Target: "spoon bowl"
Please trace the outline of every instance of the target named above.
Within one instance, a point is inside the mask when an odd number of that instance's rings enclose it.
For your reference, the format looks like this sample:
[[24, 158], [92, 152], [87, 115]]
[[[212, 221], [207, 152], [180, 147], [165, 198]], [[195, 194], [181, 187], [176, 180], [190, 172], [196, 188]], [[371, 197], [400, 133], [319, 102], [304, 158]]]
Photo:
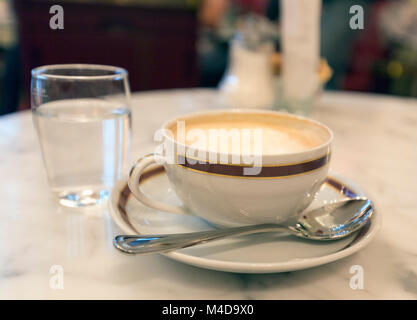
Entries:
[[304, 214], [300, 216], [295, 226], [291, 226], [288, 228], [293, 228], [294, 232], [298, 231], [302, 234], [294, 234], [298, 236], [315, 240], [335, 240], [343, 238], [358, 230], [366, 224], [372, 215], [374, 207], [372, 202], [365, 198], [356, 198], [347, 200], [333, 202], [317, 209]]

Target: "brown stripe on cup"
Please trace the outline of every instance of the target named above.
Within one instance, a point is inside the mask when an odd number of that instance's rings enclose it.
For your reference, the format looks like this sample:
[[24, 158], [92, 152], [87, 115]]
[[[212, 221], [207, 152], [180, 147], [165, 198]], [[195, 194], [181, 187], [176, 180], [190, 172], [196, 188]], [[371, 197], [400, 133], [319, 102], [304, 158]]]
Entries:
[[[182, 167], [198, 172], [210, 174], [235, 177], [258, 178], [276, 178], [293, 176], [311, 172], [319, 169], [325, 166], [330, 161], [330, 154], [327, 154], [319, 158], [298, 163], [270, 166], [271, 165], [266, 166], [256, 167], [244, 165], [212, 163], [202, 160], [197, 160], [183, 155], [177, 154], [177, 164]], [[251, 175], [245, 174], [245, 168], [259, 168], [257, 175]], [[253, 171], [257, 171], [252, 169], [251, 169]]]

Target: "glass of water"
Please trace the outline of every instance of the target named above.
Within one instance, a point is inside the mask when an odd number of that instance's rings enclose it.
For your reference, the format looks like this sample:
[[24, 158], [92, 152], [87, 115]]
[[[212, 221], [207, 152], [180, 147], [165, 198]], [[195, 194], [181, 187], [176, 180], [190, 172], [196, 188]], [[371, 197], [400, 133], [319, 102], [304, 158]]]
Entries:
[[108, 197], [110, 191], [115, 182], [125, 177], [130, 140], [131, 114], [129, 105], [130, 95], [127, 71], [121, 68], [109, 66], [79, 64], [53, 65], [32, 69], [31, 96], [33, 119], [39, 138], [48, 179], [53, 192], [58, 196], [60, 203], [66, 206], [77, 207], [98, 204]]

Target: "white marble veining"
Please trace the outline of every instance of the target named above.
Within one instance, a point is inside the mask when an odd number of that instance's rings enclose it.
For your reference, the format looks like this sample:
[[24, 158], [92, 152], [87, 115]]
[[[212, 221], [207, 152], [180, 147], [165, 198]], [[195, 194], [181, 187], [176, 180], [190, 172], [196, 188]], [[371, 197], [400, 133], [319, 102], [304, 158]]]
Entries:
[[[69, 299], [196, 299], [417, 299], [417, 132], [417, 100], [373, 95], [338, 93], [325, 93], [313, 117], [323, 122], [333, 129], [335, 136], [332, 169], [354, 180], [371, 196], [383, 218], [382, 230], [365, 250], [337, 262], [307, 270], [280, 274], [260, 275], [231, 274], [201, 269], [178, 263], [158, 255], [140, 256], [126, 256], [116, 251], [111, 245], [112, 237], [120, 232], [110, 219], [106, 205], [94, 209], [78, 210], [61, 207], [49, 192], [38, 143], [29, 112], [0, 117], [0, 298]], [[218, 106], [215, 92], [208, 90], [179, 90], [137, 94], [133, 96], [133, 150], [132, 159], [153, 150], [153, 133], [163, 121], [179, 113]], [[354, 265], [361, 265], [364, 270], [364, 290], [354, 290], [349, 287], [350, 269]], [[51, 276], [49, 272], [52, 265], [62, 265], [64, 272], [64, 289], [52, 290], [49, 284]]]

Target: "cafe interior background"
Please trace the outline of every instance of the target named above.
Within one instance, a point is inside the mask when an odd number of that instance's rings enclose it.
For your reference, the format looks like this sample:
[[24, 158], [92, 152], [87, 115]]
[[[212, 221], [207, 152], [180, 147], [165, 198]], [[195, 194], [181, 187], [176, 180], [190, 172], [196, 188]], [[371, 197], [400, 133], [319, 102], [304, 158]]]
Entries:
[[[415, 298], [417, 294], [415, 215], [416, 139], [415, 131], [417, 84], [417, 0], [330, 0], [297, 2], [320, 4], [321, 10], [287, 9], [300, 15], [300, 19], [317, 19], [320, 27], [304, 29], [308, 42], [293, 37], [295, 54], [283, 58], [283, 2], [290, 4], [290, 0], [0, 0], [0, 124], [2, 155], [1, 190], [0, 197], [4, 243], [13, 244], [1, 247], [0, 297], [11, 298], [212, 298], [248, 299], [351, 298]], [[287, 75], [293, 82], [289, 87], [301, 89], [304, 74], [309, 70], [318, 73], [318, 88], [307, 93], [307, 100], [313, 98], [313, 111], [320, 96], [327, 100], [312, 117], [329, 125], [336, 134], [331, 168], [353, 179], [366, 189], [384, 217], [383, 229], [365, 252], [320, 268], [260, 276], [216, 272], [182, 265], [154, 255], [141, 258], [121, 255], [112, 245], [113, 237], [122, 232], [108, 217], [84, 215], [84, 208], [76, 212], [63, 207], [48, 192], [46, 174], [41, 169], [41, 154], [30, 114], [31, 102], [30, 92], [31, 70], [37, 66], [68, 63], [96, 64], [123, 67], [129, 72], [129, 82], [134, 100], [132, 130], [142, 136], [133, 136], [131, 162], [154, 148], [153, 132], [168, 118], [200, 108], [212, 107], [213, 93], [223, 93], [235, 102], [261, 104], [268, 93], [262, 74], [272, 74], [273, 108], [281, 110], [283, 100], [281, 79]], [[238, 98], [243, 91], [232, 91], [237, 69], [231, 68], [236, 42], [252, 52], [266, 42], [270, 48], [270, 69], [239, 73], [239, 80], [251, 84], [253, 100]], [[65, 290], [60, 293], [49, 288], [50, 267], [61, 264], [66, 268]], [[366, 273], [365, 291], [349, 288], [350, 266], [363, 266]], [[64, 28], [51, 28], [50, 21], [56, 12], [49, 12], [53, 4], [64, 8]], [[359, 12], [351, 7], [363, 9], [363, 28], [353, 28], [349, 22]], [[343, 257], [365, 247], [362, 241], [355, 248]], [[276, 250], [269, 257], [280, 259], [280, 251]], [[374, 220], [372, 238], [380, 220]], [[252, 258], [242, 247], [244, 254], [239, 259]], [[245, 71], [246, 63], [242, 59], [239, 66]], [[299, 57], [306, 59], [301, 66], [297, 61]], [[289, 15], [286, 26], [292, 25]], [[263, 254], [260, 249], [252, 255]]]
[[[66, 0], [53, 3], [63, 5], [65, 12], [65, 27], [61, 30], [51, 30], [49, 26], [51, 0], [0, 0], [0, 115], [30, 108], [29, 98], [30, 70], [36, 66], [59, 63], [89, 63], [122, 66], [129, 71], [131, 90], [136, 91], [178, 88], [207, 87], [217, 87], [228, 65], [230, 41], [242, 28], [249, 18], [267, 24], [272, 31], [269, 35], [276, 51], [280, 51], [280, 9], [279, 0]], [[350, 1], [324, 0], [322, 4], [320, 54], [330, 67], [331, 76], [326, 76], [325, 89], [368, 92], [404, 96], [417, 96], [417, 40], [413, 32], [416, 28], [417, 5], [415, 1], [366, 0]], [[350, 18], [349, 7], [360, 4], [364, 12], [364, 28], [356, 31], [346, 26]]]

